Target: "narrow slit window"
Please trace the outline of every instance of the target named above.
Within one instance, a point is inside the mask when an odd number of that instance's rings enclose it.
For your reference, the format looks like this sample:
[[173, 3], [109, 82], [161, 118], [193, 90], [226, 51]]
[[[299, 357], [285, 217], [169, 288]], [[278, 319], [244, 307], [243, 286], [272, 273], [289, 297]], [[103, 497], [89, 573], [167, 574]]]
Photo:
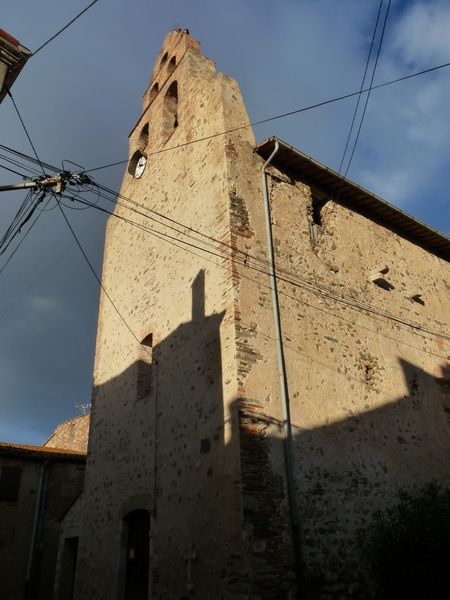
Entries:
[[164, 143], [168, 140], [178, 126], [178, 86], [175, 80], [168, 89], [164, 98], [163, 111], [163, 133]]
[[157, 81], [152, 87], [149, 94], [149, 102], [152, 102], [158, 93], [159, 89], [159, 85]]
[[167, 61], [168, 57], [168, 53], [166, 52], [161, 59], [159, 67], [161, 69]]
[[149, 138], [149, 123], [145, 124], [140, 133], [137, 144], [140, 151], [141, 150], [142, 151], [147, 147]]
[[313, 193], [311, 198], [312, 206], [312, 218], [313, 224], [318, 225], [316, 226], [323, 227], [322, 212], [324, 207], [328, 201], [326, 197]]
[[169, 75], [174, 71], [176, 64], [176, 57], [174, 56], [169, 62], [167, 70]]
[[313, 246], [320, 238], [323, 231], [323, 223], [322, 212], [324, 207], [329, 201], [325, 195], [316, 191], [311, 190], [310, 224], [309, 222], [311, 244], [312, 242]]
[[152, 382], [152, 356], [153, 338], [152, 334], [148, 334], [141, 342], [139, 349], [139, 355], [137, 363], [137, 399], [140, 400], [150, 395]]

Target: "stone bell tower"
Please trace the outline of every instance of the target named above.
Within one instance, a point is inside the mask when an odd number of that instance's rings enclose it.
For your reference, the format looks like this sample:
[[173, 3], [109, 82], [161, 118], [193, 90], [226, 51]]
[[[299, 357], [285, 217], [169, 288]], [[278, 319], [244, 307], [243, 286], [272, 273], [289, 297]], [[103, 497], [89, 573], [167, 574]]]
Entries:
[[[275, 447], [271, 452], [272, 468], [262, 440], [269, 425], [252, 424], [251, 411], [258, 411], [258, 401], [247, 397], [246, 383], [254, 364], [263, 359], [251, 346], [257, 332], [241, 310], [249, 312], [257, 296], [258, 272], [253, 281], [244, 278], [246, 248], [251, 239], [262, 256], [266, 247], [250, 226], [245, 197], [256, 204], [260, 198], [259, 171], [262, 160], [253, 154], [254, 138], [237, 82], [216, 71], [214, 63], [200, 52], [200, 44], [183, 29], [168, 33], [155, 63], [148, 88], [144, 93], [142, 112], [129, 137], [129, 160], [114, 215], [108, 221], [102, 280], [114, 306], [105, 294], [101, 295], [94, 374], [94, 393], [87, 474], [83, 496], [65, 519], [64, 538], [78, 537], [78, 556], [74, 588], [75, 599], [209, 598], [288, 597], [293, 584], [285, 574], [292, 568], [281, 455]], [[268, 351], [259, 379], [262, 390], [278, 377], [272, 367], [275, 360]], [[257, 225], [264, 231], [262, 211], [253, 209]], [[255, 477], [262, 469], [266, 484], [258, 487]]]

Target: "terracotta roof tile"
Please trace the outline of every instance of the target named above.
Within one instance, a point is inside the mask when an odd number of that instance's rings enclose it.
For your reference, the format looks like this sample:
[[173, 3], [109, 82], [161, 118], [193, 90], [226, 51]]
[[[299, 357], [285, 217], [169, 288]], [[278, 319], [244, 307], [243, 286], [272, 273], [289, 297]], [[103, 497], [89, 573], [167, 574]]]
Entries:
[[63, 458], [85, 460], [86, 454], [79, 452], [62, 448], [55, 448], [23, 444], [18, 444], [6, 442], [0, 442], [0, 454], [7, 455], [33, 456], [41, 458]]

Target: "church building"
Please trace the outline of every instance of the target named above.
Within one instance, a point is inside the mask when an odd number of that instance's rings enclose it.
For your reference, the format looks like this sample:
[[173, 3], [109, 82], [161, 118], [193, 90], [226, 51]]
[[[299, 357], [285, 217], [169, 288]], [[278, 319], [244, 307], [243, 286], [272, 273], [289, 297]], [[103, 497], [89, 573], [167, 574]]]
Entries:
[[170, 31], [155, 62], [140, 115], [129, 137], [129, 160], [115, 210], [107, 225], [96, 349], [90, 435], [83, 493], [63, 519], [55, 594], [56, 600], [134, 600], [356, 598], [364, 581], [356, 536], [370, 521], [374, 512], [394, 503], [398, 491], [434, 481], [450, 485], [450, 334], [450, 239], [275, 137], [256, 144], [237, 82], [217, 70], [187, 30]]

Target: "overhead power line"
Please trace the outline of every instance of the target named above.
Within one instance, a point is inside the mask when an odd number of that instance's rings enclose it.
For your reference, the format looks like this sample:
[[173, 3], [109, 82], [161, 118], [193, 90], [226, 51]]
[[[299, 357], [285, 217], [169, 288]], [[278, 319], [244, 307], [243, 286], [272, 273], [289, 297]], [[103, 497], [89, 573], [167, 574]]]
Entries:
[[[40, 171], [37, 171], [37, 169], [11, 157], [6, 155], [7, 154], [0, 153], [0, 159], [5, 162], [23, 170], [28, 172], [29, 174], [26, 175], [23, 173], [15, 171], [11, 171], [21, 176], [25, 179], [30, 178], [31, 176], [35, 177], [40, 175]], [[1, 162], [0, 165], [3, 169], [4, 166]]]
[[62, 33], [67, 29], [96, 3], [99, 0], [94, 0], [59, 30], [43, 43], [31, 54], [34, 56], [49, 44]]
[[[450, 66], [450, 62], [448, 62], [407, 75], [370, 87], [354, 92], [333, 98], [313, 104], [247, 124], [182, 143], [176, 146], [172, 146], [148, 153], [149, 156], [155, 155], [174, 150], [196, 143], [204, 141], [251, 127], [298, 114], [353, 97], [358, 96], [370, 90], [375, 90], [442, 69]], [[38, 165], [43, 165], [48, 169], [58, 172], [59, 168], [41, 161], [36, 161], [36, 159], [30, 156], [4, 145], [0, 144], [0, 148], [12, 152], [26, 160], [35, 161]], [[83, 171], [88, 173], [128, 163], [131, 159], [127, 159], [106, 164]]]
[[341, 160], [338, 171], [340, 175], [343, 165], [350, 141], [357, 115], [362, 94], [371, 57], [375, 39], [382, 7], [384, 0], [380, 0], [375, 24], [373, 32], [370, 46], [366, 61], [365, 67], [357, 100], [352, 119]]
[[49, 169], [50, 171], [59, 172], [61, 169], [44, 161], [38, 160], [34, 157], [5, 145], [0, 143], [0, 149], [9, 152], [19, 158], [30, 162], [39, 166], [44, 165], [46, 169]]
[[[3, 254], [10, 245], [13, 239], [21, 232], [22, 228], [32, 217], [39, 203], [43, 201], [46, 193], [42, 192], [37, 195], [35, 202], [30, 204], [27, 213], [23, 216], [24, 208], [27, 203], [27, 199], [32, 197], [32, 194], [28, 195], [18, 212], [14, 218], [12, 223], [8, 228], [6, 233], [1, 242], [1, 254]], [[8, 94], [11, 99], [15, 110], [35, 155], [35, 159], [39, 165], [44, 175], [46, 175], [42, 162], [40, 160], [27, 128], [20, 112], [9, 89]], [[18, 250], [21, 245], [32, 229], [37, 221], [41, 213], [38, 213], [14, 250], [0, 269], [0, 274], [3, 273], [9, 263]], [[47, 207], [49, 200], [48, 200], [44, 208]]]
[[[341, 293], [337, 293], [336, 291], [288, 272], [279, 270], [276, 276], [278, 280], [294, 286], [299, 287], [319, 295], [373, 315], [377, 315], [395, 322], [400, 325], [408, 326], [413, 332], [429, 341], [434, 341], [434, 338], [425, 337], [420, 332], [434, 336], [438, 335], [450, 340], [450, 336], [442, 333], [430, 330], [417, 323], [403, 319], [390, 312]], [[196, 249], [224, 260], [230, 259], [232, 254], [226, 255], [219, 247], [206, 248], [181, 238], [142, 224], [117, 214], [102, 207], [96, 206], [80, 198], [71, 198], [66, 195], [69, 199], [78, 201], [112, 216], [168, 242], [175, 245], [181, 244], [190, 251]], [[235, 249], [230, 247], [235, 252], [234, 259], [241, 265], [264, 274], [268, 274], [266, 265], [258, 264], [257, 260], [253, 261], [253, 257], [237, 256], [241, 253]]]
[[31, 139], [30, 135], [26, 126], [19, 110], [11, 93], [9, 88], [7, 92], [13, 104], [15, 110], [23, 128], [29, 142], [32, 148], [36, 158], [41, 168], [44, 175], [46, 175], [43, 165], [40, 160], [35, 147]]
[[[4, 272], [7, 266], [10, 262], [34, 226], [38, 219], [41, 213], [38, 213], [31, 223], [29, 227], [23, 235], [19, 242], [0, 269], [0, 276]], [[38, 198], [35, 203], [33, 210], [37, 207], [38, 204], [44, 200], [43, 195], [42, 198]], [[44, 209], [48, 204], [49, 200], [47, 200]]]
[[[219, 252], [214, 252], [164, 233], [122, 216], [84, 200], [72, 198], [65, 193], [64, 197], [71, 200], [75, 200], [112, 216], [122, 221], [172, 245], [180, 249], [211, 263], [213, 255], [222, 260], [218, 263], [213, 263], [224, 269], [230, 269], [227, 259], [232, 258], [225, 256]], [[357, 326], [363, 329], [379, 335], [400, 344], [439, 358], [446, 359], [446, 356], [441, 355], [426, 349], [414, 345], [394, 337], [387, 335], [382, 331], [374, 330], [353, 320], [349, 320], [340, 314], [325, 309], [310, 303], [303, 299], [296, 296], [291, 296], [284, 291], [280, 290], [281, 295], [296, 301], [309, 307], [337, 318]], [[279, 275], [276, 275], [279, 280], [326, 298], [336, 300], [336, 298], [324, 293], [319, 289], [312, 289], [289, 280]], [[237, 263], [251, 270], [267, 275], [268, 271], [262, 269], [245, 262], [242, 258], [234, 257]], [[248, 280], [268, 288], [269, 286], [246, 275], [241, 272], [240, 276]], [[429, 342], [436, 339], [428, 337], [413, 329], [411, 332]], [[386, 317], [382, 315], [377, 316], [377, 312], [373, 312], [371, 316], [374, 320], [379, 321], [384, 324], [386, 322], [378, 317]], [[361, 308], [356, 305], [344, 302], [344, 304], [348, 304], [351, 308], [361, 310]], [[209, 258], [195, 251], [195, 250], [207, 253], [211, 257]]]
[[[224, 242], [216, 240], [210, 236], [208, 236], [199, 231], [189, 227], [184, 224], [180, 223], [169, 218], [162, 214], [155, 211], [149, 210], [161, 218], [169, 221], [189, 230], [194, 233], [200, 236], [203, 236], [210, 240], [214, 242], [219, 243], [223, 252], [223, 247], [225, 246]], [[130, 199], [104, 186], [99, 185], [98, 187], [102, 189], [115, 196], [122, 198], [140, 208], [145, 208]], [[409, 323], [399, 320], [410, 327], [415, 328], [421, 329], [423, 327], [421, 325], [416, 323], [410, 322]], [[391, 318], [398, 319], [396, 315], [390, 315], [385, 313], [383, 316], [387, 318]], [[369, 312], [374, 310], [374, 307], [370, 305], [363, 307], [364, 309], [370, 311]], [[186, 233], [178, 230], [175, 227], [174, 231], [179, 235], [186, 235]], [[439, 332], [429, 332], [433, 335], [443, 335]], [[298, 278], [298, 275], [284, 272], [288, 275], [293, 276]], [[147, 213], [142, 215], [147, 218], [151, 218]], [[252, 257], [251, 260], [259, 261], [261, 260]], [[173, 236], [173, 239], [178, 241], [179, 239]], [[354, 302], [353, 298], [349, 297], [350, 301]], [[311, 284], [310, 282], [304, 281], [303, 283]], [[249, 259], [246, 255], [245, 261]], [[131, 210], [134, 210], [129, 207], [125, 207]], [[162, 232], [160, 235], [167, 235]], [[160, 223], [158, 224], [163, 225], [168, 226], [167, 225]], [[382, 309], [375, 309], [376, 310], [380, 311]], [[214, 251], [218, 250], [214, 247]], [[107, 200], [112, 200], [106, 197]], [[138, 214], [140, 212], [135, 210]], [[109, 213], [110, 215], [109, 211], [103, 211]], [[191, 245], [195, 247], [192, 243]], [[232, 249], [235, 251], [237, 249]], [[204, 251], [206, 250], [202, 248]]]
[[64, 251], [53, 260], [26, 288], [19, 296], [15, 297], [14, 301], [5, 308], [0, 314], [0, 320], [2, 320], [12, 309], [16, 307], [23, 297], [27, 295], [31, 290], [35, 288], [38, 283], [64, 258], [75, 245], [73, 242], [70, 246], [66, 247]]
[[[217, 251], [221, 252], [220, 256], [223, 257], [223, 251], [226, 250], [240, 255], [242, 260], [246, 262], [246, 266], [251, 263], [256, 263], [260, 266], [268, 267], [268, 261], [248, 254], [247, 252], [241, 251], [232, 245], [204, 233], [197, 229], [188, 226], [174, 219], [167, 217], [161, 213], [150, 208], [145, 207], [129, 198], [104, 186], [99, 185], [100, 189], [106, 190], [115, 198], [117, 197], [130, 203], [133, 206], [128, 206], [118, 201], [101, 194], [101, 197], [112, 203], [129, 210], [134, 213], [154, 221], [159, 225], [165, 226], [179, 234], [186, 236], [186, 233], [175, 226], [178, 226], [206, 239], [206, 242], [202, 242]], [[370, 303], [358, 301], [352, 296], [341, 292], [340, 296], [351, 302], [357, 301], [362, 308], [371, 311], [376, 311], [387, 318], [399, 320], [396, 314], [390, 312], [385, 309], [371, 305]], [[278, 269], [278, 272], [284, 275], [295, 278], [307, 285], [312, 285], [321, 288], [316, 282], [312, 283], [307, 279], [300, 276], [296, 273], [283, 269]], [[422, 328], [421, 324], [410, 321], [401, 321], [411, 327]], [[169, 226], [154, 218], [152, 214], [164, 220], [168, 220], [171, 225]], [[446, 335], [439, 332], [428, 330], [428, 333], [435, 335]], [[335, 293], [335, 292], [323, 286], [324, 291]], [[188, 236], [198, 242], [198, 238], [194, 238], [188, 234]], [[163, 235], [167, 235], [163, 232], [157, 232]], [[174, 239], [179, 240], [176, 236]], [[450, 336], [446, 337], [450, 340]]]
[[[407, 75], [361, 90], [336, 97], [310, 105], [250, 123], [213, 134], [185, 142], [176, 146], [172, 146], [148, 153], [148, 156], [156, 155], [187, 146], [196, 143], [209, 140], [213, 138], [266, 123], [298, 114], [350, 98], [369, 91], [378, 89], [442, 69], [450, 66], [450, 61], [424, 70]], [[85, 172], [88, 173], [115, 166], [128, 163], [131, 159], [126, 159], [86, 170]]]
[[133, 331], [104, 286], [100, 278], [96, 272], [81, 244], [64, 211], [57, 197], [55, 196], [58, 206], [67, 225], [90, 270], [112, 306], [128, 330], [138, 343], [141, 346], [149, 353], [147, 347], [141, 343], [141, 341]]
[[26, 175], [10, 168], [0, 164], [0, 167], [5, 170], [6, 170], [26, 179], [27, 177]]
[[391, 4], [391, 0], [389, 0], [384, 19], [382, 31], [379, 44], [374, 66], [369, 87], [364, 106], [357, 133], [353, 144], [353, 148], [343, 177], [347, 177], [348, 172], [350, 168], [355, 152], [361, 131], [371, 93], [374, 88], [373, 85], [374, 79], [376, 72], [380, 55], [390, 9]]

